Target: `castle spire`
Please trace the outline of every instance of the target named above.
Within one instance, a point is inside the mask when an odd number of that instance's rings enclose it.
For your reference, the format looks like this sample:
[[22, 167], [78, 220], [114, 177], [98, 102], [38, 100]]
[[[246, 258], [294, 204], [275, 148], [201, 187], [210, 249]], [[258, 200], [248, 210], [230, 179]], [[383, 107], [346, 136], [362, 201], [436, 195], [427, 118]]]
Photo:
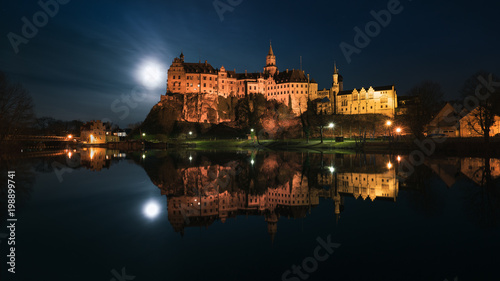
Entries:
[[338, 74], [338, 70], [336, 66], [336, 61], [334, 61], [334, 74]]
[[274, 56], [273, 50], [272, 47], [272, 43], [270, 39], [270, 46], [268, 55], [273, 56]]

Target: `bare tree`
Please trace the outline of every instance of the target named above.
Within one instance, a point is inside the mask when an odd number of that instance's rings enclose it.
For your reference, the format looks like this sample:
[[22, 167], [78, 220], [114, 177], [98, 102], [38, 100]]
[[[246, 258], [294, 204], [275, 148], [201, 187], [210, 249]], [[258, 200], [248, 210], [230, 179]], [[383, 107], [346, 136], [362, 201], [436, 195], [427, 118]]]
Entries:
[[34, 120], [33, 106], [34, 107], [32, 99], [27, 90], [23, 88], [21, 84], [10, 82], [7, 77], [3, 72], [0, 72], [0, 142], [20, 134], [30, 126]]
[[438, 112], [441, 107], [441, 103], [443, 94], [440, 84], [432, 81], [424, 81], [410, 89], [408, 93], [409, 96], [413, 96], [417, 101], [415, 104], [409, 107], [407, 113], [403, 116], [401, 121], [407, 125], [415, 136], [419, 138], [423, 137], [424, 128], [432, 119], [434, 114]]
[[489, 139], [491, 128], [495, 123], [495, 118], [500, 112], [500, 90], [495, 88], [500, 85], [500, 79], [490, 73], [484, 71], [480, 71], [467, 79], [464, 83], [461, 92], [462, 95], [465, 99], [465, 107], [471, 111], [470, 116], [466, 122], [469, 129], [479, 134], [484, 136], [485, 143], [489, 145]]

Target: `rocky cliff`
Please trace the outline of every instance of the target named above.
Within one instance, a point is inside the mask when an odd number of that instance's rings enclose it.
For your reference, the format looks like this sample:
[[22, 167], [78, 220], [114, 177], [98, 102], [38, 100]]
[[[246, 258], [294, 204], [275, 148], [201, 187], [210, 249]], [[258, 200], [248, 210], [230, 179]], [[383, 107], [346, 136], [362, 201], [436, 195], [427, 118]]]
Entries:
[[301, 133], [301, 125], [300, 118], [294, 117], [288, 107], [273, 100], [268, 100], [262, 95], [249, 96], [242, 98], [218, 96], [214, 94], [167, 94], [162, 97], [160, 102], [153, 107], [143, 123], [142, 130], [152, 134], [178, 135], [192, 130], [197, 134], [204, 134], [216, 127], [228, 127], [238, 131], [244, 135], [249, 133], [250, 128], [254, 128], [259, 137], [266, 138], [299, 137]]

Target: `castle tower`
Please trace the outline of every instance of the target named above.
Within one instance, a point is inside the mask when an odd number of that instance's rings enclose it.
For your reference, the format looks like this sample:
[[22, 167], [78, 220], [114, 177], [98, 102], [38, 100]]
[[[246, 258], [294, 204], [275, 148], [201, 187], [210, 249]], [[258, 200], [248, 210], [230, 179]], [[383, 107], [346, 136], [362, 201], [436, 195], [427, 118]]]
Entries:
[[332, 87], [330, 93], [330, 98], [332, 109], [332, 111], [335, 115], [337, 112], [337, 96], [339, 92], [343, 90], [343, 79], [341, 75], [339, 75], [339, 72], [337, 67], [336, 66], [336, 62], [334, 62], [334, 70]]
[[276, 58], [273, 52], [272, 46], [270, 41], [270, 45], [269, 52], [266, 58], [266, 67], [264, 67], [264, 71], [266, 74], [266, 72], [270, 74], [272, 76], [274, 76], [277, 71], [276, 60]]
[[338, 93], [340, 91], [339, 76], [338, 70], [336, 66], [336, 61], [334, 64], [334, 68], [333, 81], [332, 88], [335, 93]]

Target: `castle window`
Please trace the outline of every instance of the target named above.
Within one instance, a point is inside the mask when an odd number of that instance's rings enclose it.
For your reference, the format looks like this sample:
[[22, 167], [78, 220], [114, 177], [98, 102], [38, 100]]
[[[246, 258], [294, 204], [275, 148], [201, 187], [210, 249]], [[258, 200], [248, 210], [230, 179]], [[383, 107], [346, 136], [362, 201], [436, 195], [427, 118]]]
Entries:
[[204, 82], [203, 87], [206, 87], [206, 83], [205, 84]]

